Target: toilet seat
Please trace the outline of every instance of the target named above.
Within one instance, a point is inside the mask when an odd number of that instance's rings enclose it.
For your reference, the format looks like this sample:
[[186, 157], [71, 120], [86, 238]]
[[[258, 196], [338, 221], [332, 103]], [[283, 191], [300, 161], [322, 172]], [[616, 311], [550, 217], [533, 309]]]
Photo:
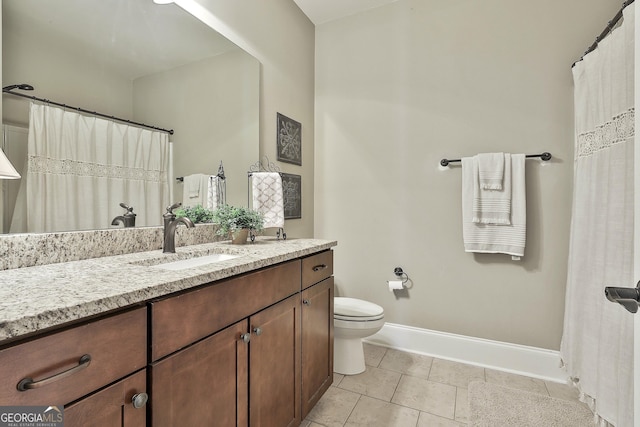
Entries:
[[370, 302], [358, 299], [345, 297], [334, 297], [334, 319], [348, 321], [356, 321], [360, 322], [367, 321], [374, 321], [382, 319], [384, 316], [384, 309], [378, 305]]
[[336, 314], [334, 314], [334, 319], [336, 320], [351, 321], [361, 322], [366, 321], [375, 321], [384, 318], [384, 314], [381, 314], [377, 316], [347, 316]]

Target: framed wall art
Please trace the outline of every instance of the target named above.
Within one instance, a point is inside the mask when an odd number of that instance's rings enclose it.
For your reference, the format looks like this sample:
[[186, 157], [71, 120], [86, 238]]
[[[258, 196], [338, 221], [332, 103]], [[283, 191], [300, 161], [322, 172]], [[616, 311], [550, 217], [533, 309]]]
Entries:
[[290, 219], [301, 218], [301, 196], [302, 192], [301, 185], [301, 176], [299, 175], [285, 173], [281, 173], [283, 189], [284, 209], [284, 215], [285, 219]]
[[302, 166], [301, 124], [300, 123], [277, 112], [277, 160]]

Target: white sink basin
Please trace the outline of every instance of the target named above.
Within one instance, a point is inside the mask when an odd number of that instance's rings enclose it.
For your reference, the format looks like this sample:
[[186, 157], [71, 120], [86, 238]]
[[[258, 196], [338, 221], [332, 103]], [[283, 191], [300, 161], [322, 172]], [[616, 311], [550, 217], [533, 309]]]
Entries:
[[234, 259], [239, 257], [241, 255], [219, 254], [213, 254], [209, 255], [196, 257], [176, 261], [157, 264], [150, 267], [155, 268], [176, 271], [196, 267], [198, 267], [223, 261]]

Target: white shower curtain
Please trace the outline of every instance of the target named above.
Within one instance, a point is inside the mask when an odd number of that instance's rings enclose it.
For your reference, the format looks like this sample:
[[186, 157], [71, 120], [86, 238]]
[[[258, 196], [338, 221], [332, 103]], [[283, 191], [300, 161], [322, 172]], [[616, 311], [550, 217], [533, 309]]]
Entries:
[[633, 317], [620, 305], [607, 301], [604, 294], [604, 286], [633, 287], [634, 176], [634, 4], [625, 8], [622, 25], [605, 38], [594, 51], [586, 55], [573, 69], [575, 88], [575, 122], [576, 138], [573, 205], [563, 338], [561, 346], [561, 355], [569, 376], [575, 381], [581, 393], [581, 399], [590, 405], [600, 426], [612, 424], [618, 427], [633, 427]]
[[22, 183], [10, 232], [50, 232], [109, 228], [114, 217], [126, 212], [118, 205], [122, 202], [133, 207], [136, 214], [136, 226], [161, 225], [165, 205], [169, 204], [169, 188], [167, 178], [169, 162], [169, 143], [167, 134], [118, 123], [48, 105], [31, 103], [28, 143], [27, 173]]

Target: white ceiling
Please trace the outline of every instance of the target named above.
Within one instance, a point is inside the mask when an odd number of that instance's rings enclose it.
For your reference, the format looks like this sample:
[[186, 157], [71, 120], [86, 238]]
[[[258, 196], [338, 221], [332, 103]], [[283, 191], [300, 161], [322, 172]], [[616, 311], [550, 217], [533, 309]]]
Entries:
[[315, 25], [317, 25], [350, 15], [356, 14], [365, 10], [371, 9], [395, 2], [396, 0], [294, 0], [298, 6], [309, 18]]

